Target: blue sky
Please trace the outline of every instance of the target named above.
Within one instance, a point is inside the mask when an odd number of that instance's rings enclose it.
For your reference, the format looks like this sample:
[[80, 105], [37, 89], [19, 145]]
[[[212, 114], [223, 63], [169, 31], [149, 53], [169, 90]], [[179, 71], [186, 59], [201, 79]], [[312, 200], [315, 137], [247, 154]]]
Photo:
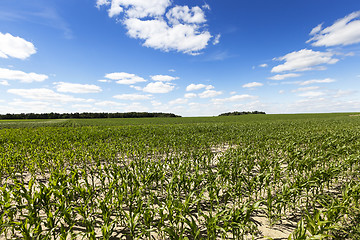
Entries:
[[127, 112], [132, 111], [171, 112], [185, 116], [211, 116], [230, 111], [263, 111], [270, 113], [348, 112], [360, 111], [360, 2], [356, 0], [307, 0], [297, 1], [273, 0], [222, 1], [132, 0], [33, 0], [0, 0], [0, 113], [45, 112]]

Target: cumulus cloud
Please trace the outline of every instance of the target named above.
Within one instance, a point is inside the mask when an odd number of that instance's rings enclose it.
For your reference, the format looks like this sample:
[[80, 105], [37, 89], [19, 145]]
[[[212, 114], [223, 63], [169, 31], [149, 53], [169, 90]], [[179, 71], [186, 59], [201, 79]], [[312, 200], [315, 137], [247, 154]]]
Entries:
[[174, 85], [168, 83], [158, 82], [148, 83], [142, 90], [145, 92], [154, 93], [166, 93], [170, 92], [174, 89]]
[[301, 49], [303, 50], [293, 52], [281, 57], [274, 59], [280, 61], [285, 61], [285, 63], [274, 67], [271, 71], [277, 73], [287, 71], [304, 71], [320, 69], [324, 69], [324, 67], [318, 65], [329, 64], [335, 64], [339, 60], [333, 57], [335, 54], [331, 52], [325, 52], [315, 51], [307, 49]]
[[6, 69], [4, 68], [0, 68], [0, 79], [5, 80], [17, 80], [24, 83], [41, 82], [49, 78], [48, 77], [48, 76], [43, 74], [39, 74], [31, 72], [32, 73], [26, 73], [22, 71], [16, 70]]
[[287, 78], [292, 78], [301, 76], [301, 74], [291, 73], [287, 74], [279, 74], [268, 78], [268, 79], [273, 80], [283, 80]]
[[246, 88], [250, 88], [259, 87], [263, 86], [263, 84], [258, 82], [252, 82], [250, 83], [245, 84], [241, 87]]
[[96, 5], [97, 8], [99, 8], [104, 5], [110, 5], [110, 1], [106, 0], [97, 0]]
[[[109, 17], [113, 17], [118, 15], [124, 11], [127, 17], [134, 18], [157, 17], [164, 15], [167, 7], [169, 7], [171, 4], [170, 0], [138, 0], [134, 1], [124, 0], [112, 0], [110, 8], [108, 11]], [[107, 1], [102, 0], [98, 0], [98, 2], [105, 2], [101, 5], [109, 5]]]
[[335, 82], [335, 80], [330, 78], [325, 78], [327, 79], [316, 79], [310, 80], [299, 82], [299, 85], [308, 85], [316, 83], [330, 83]]
[[[207, 46], [212, 36], [205, 28], [206, 17], [203, 9], [197, 6], [192, 7], [184, 6], [177, 6], [171, 7], [172, 3], [170, 0], [138, 0], [134, 1], [124, 0], [112, 0], [111, 2], [106, 0], [97, 0], [97, 7], [104, 6], [111, 6], [108, 10], [109, 17], [119, 17], [123, 12], [123, 17], [121, 21], [128, 31], [128, 35], [132, 38], [143, 40], [144, 46], [165, 51], [176, 51], [196, 55]], [[215, 37], [214, 42], [218, 42], [220, 37]]]
[[4, 34], [0, 32], [0, 58], [9, 58], [9, 57], [21, 59], [25, 59], [36, 53], [36, 49], [32, 43], [27, 41], [22, 38], [13, 36], [12, 35], [8, 33]]
[[116, 83], [121, 84], [128, 85], [137, 83], [142, 82], [146, 82], [146, 80], [145, 79], [134, 74], [132, 74], [124, 72], [113, 72], [115, 73], [110, 73], [105, 75], [105, 79], [106, 78], [113, 80], [117, 80]]
[[10, 89], [6, 92], [20, 96], [24, 98], [40, 101], [44, 101], [65, 102], [83, 102], [90, 101], [85, 99], [80, 98], [76, 98], [72, 96], [57, 93], [52, 90], [44, 88], [39, 88], [35, 89]]
[[53, 84], [55, 84], [55, 88], [56, 88], [58, 92], [73, 93], [97, 93], [102, 91], [102, 90], [99, 86], [87, 84], [81, 84], [69, 83], [61, 82], [57, 82]]
[[176, 51], [190, 54], [197, 55], [199, 51], [205, 48], [212, 36], [208, 31], [201, 31], [197, 25], [181, 24], [170, 26], [162, 19], [146, 20], [142, 20], [135, 18], [125, 19], [124, 23], [128, 31], [128, 35], [133, 38], [144, 40], [144, 46], [165, 51]]
[[199, 97], [202, 98], [211, 98], [222, 94], [222, 92], [220, 91], [210, 90], [206, 90], [203, 92], [198, 94]]
[[133, 94], [119, 94], [121, 95], [117, 95], [113, 96], [114, 98], [122, 100], [129, 100], [134, 101], [143, 100], [147, 100], [152, 98], [152, 95]]
[[157, 81], [171, 81], [179, 79], [178, 77], [175, 77], [167, 75], [154, 75], [156, 76], [151, 76], [152, 80]]
[[311, 31], [310, 35], [314, 36], [306, 42], [308, 43], [312, 42], [312, 46], [327, 46], [325, 47], [340, 45], [349, 45], [354, 44], [360, 42], [360, 11], [356, 11], [358, 12], [354, 12], [343, 18], [338, 20], [332, 25], [323, 29], [323, 24], [318, 25]]
[[264, 63], [266, 64], [262, 64], [258, 66], [264, 68], [268, 67], [268, 64]]
[[198, 24], [206, 22], [205, 15], [203, 11], [200, 7], [197, 6], [190, 8], [187, 6], [175, 6], [166, 13], [166, 16], [170, 24], [176, 25], [182, 23], [194, 24]]
[[213, 89], [215, 87], [211, 85], [197, 84], [191, 84], [186, 87], [186, 91], [192, 91], [199, 90], [205, 88], [207, 90]]

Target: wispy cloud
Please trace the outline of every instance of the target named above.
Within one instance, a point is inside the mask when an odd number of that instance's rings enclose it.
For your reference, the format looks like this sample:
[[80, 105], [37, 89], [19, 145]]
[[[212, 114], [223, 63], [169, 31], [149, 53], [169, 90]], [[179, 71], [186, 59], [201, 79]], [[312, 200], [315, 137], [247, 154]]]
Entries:
[[90, 84], [83, 84], [69, 83], [61, 82], [57, 82], [53, 84], [55, 84], [55, 88], [56, 88], [58, 92], [71, 93], [97, 93], [102, 91], [102, 89], [98, 86]]
[[327, 78], [325, 79], [316, 79], [310, 80], [299, 82], [299, 85], [308, 85], [316, 83], [331, 83], [336, 81], [335, 79]]
[[162, 81], [164, 82], [171, 81], [179, 79], [179, 77], [175, 77], [167, 75], [153, 75], [155, 76], [151, 76], [151, 79], [155, 81]]
[[106, 78], [113, 80], [117, 80], [116, 83], [125, 85], [129, 85], [141, 82], [146, 82], [147, 80], [134, 74], [123, 72], [113, 72], [115, 73], [110, 73], [105, 75], [105, 79]]
[[301, 76], [301, 74], [293, 73], [289, 73], [287, 74], [279, 74], [268, 78], [268, 79], [273, 80], [283, 80], [288, 78], [292, 78]]
[[129, 100], [134, 101], [143, 100], [147, 100], [152, 98], [152, 95], [133, 94], [119, 94], [121, 95], [116, 95], [112, 97], [114, 98], [122, 100]]
[[263, 86], [263, 84], [258, 82], [252, 82], [250, 83], [245, 84], [241, 87], [246, 88], [252, 88], [259, 87]]
[[84, 102], [88, 101], [88, 100], [80, 98], [76, 98], [72, 96], [57, 93], [52, 90], [44, 88], [39, 88], [35, 89], [10, 89], [6, 92], [20, 96], [24, 98], [40, 101], [62, 102]]
[[31, 72], [32, 73], [26, 73], [22, 71], [16, 70], [6, 69], [4, 68], [0, 68], [0, 79], [5, 80], [17, 80], [24, 83], [41, 82], [49, 78], [48, 77], [48, 76], [43, 74], [39, 74]]
[[323, 29], [323, 24], [321, 24], [312, 29], [310, 35], [314, 36], [306, 42], [308, 43], [311, 42], [313, 46], [324, 46], [328, 47], [330, 46], [345, 45], [349, 45], [354, 44], [360, 42], [360, 11], [356, 11], [358, 12], [354, 12], [343, 18], [338, 20], [332, 25]]
[[57, 29], [63, 32], [63, 36], [67, 39], [73, 39], [73, 33], [65, 19], [58, 13], [55, 1], [39, 0], [37, 1], [20, 1], [22, 2], [13, 6], [17, 6], [9, 9], [0, 9], [0, 19], [7, 21], [25, 21], [30, 22], [36, 24], [47, 26], [52, 28]]
[[203, 92], [198, 94], [199, 97], [202, 98], [212, 98], [222, 94], [224, 93], [222, 91], [210, 90], [206, 90]]

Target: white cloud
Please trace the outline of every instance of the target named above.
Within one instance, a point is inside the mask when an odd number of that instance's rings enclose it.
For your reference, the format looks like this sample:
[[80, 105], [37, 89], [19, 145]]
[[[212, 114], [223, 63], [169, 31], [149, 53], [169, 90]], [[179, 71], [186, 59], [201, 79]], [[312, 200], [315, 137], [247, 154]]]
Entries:
[[339, 89], [334, 96], [334, 98], [337, 98], [349, 96], [357, 92], [353, 90], [343, 90]]
[[188, 102], [188, 99], [178, 98], [169, 102], [169, 105], [172, 105], [185, 104]]
[[134, 18], [157, 17], [164, 15], [167, 7], [169, 7], [171, 4], [170, 0], [135, 0], [131, 1], [127, 0], [111, 0], [111, 6], [109, 10], [109, 16], [111, 17], [119, 15], [121, 12], [125, 11], [127, 17]]
[[263, 86], [263, 84], [258, 82], [252, 82], [250, 83], [245, 84], [241, 87], [246, 88], [250, 88], [259, 87]]
[[169, 83], [158, 82], [154, 82], [146, 85], [143, 89], [144, 92], [155, 93], [166, 93], [170, 92], [174, 89], [174, 85], [169, 84]]
[[211, 10], [211, 8], [209, 4], [205, 3], [202, 7], [202, 8], [207, 10]]
[[211, 85], [197, 84], [191, 84], [186, 87], [186, 91], [192, 91], [199, 90], [205, 88], [207, 90], [213, 89], [215, 87]]
[[124, 106], [127, 104], [121, 103], [120, 103], [112, 101], [99, 101], [101, 102], [97, 102], [93, 105], [104, 107], [109, 107], [120, 106]]
[[323, 92], [315, 91], [309, 91], [304, 93], [298, 94], [298, 95], [302, 97], [314, 98], [319, 97], [324, 95], [324, 93]]
[[106, 0], [97, 0], [96, 5], [97, 8], [99, 8], [104, 5], [110, 5], [110, 1]]
[[125, 19], [124, 23], [128, 31], [128, 35], [133, 38], [144, 40], [144, 46], [165, 51], [175, 50], [176, 51], [196, 55], [200, 51], [206, 47], [212, 35], [207, 31], [200, 31], [197, 25], [180, 24], [169, 26], [163, 19], [147, 20], [142, 20], [135, 18]]
[[78, 98], [73, 97], [73, 96], [61, 94], [57, 93], [52, 90], [44, 88], [40, 88], [36, 89], [10, 89], [6, 92], [20, 96], [24, 98], [40, 101], [45, 101], [64, 102], [89, 102], [89, 100]]
[[33, 44], [19, 37], [15, 37], [8, 33], [4, 34], [0, 32], [0, 58], [7, 58], [9, 57], [21, 59], [25, 59], [36, 53], [36, 50]]
[[73, 93], [97, 93], [102, 91], [102, 90], [99, 86], [87, 84], [78, 84], [61, 82], [57, 82], [53, 84], [55, 84], [55, 88], [56, 88], [58, 92]]
[[151, 101], [152, 106], [153, 106], [157, 107], [162, 105], [162, 103], [158, 101], [152, 100], [154, 101]]
[[187, 93], [183, 96], [186, 98], [192, 98], [197, 97], [197, 94], [193, 93]]
[[124, 109], [124, 111], [129, 112], [146, 112], [150, 110], [148, 107], [144, 106], [144, 104], [136, 102], [134, 102], [130, 104], [125, 106]]
[[116, 83], [121, 84], [128, 85], [137, 83], [142, 82], [146, 82], [146, 80], [141, 77], [137, 76], [137, 75], [124, 72], [113, 72], [115, 73], [110, 73], [105, 75], [105, 79], [106, 78], [113, 80], [117, 80]]
[[321, 87], [315, 86], [311, 86], [313, 87], [307, 87], [299, 88], [291, 91], [294, 92], [298, 92], [311, 91], [319, 89]]
[[322, 26], [323, 24], [324, 23], [320, 24], [314, 28], [312, 30], [309, 35], [313, 36], [314, 35], [318, 33], [322, 30]]
[[171, 81], [179, 79], [178, 77], [174, 77], [167, 75], [154, 75], [156, 76], [151, 76], [152, 80], [157, 81]]
[[111, 80], [103, 79], [97, 81], [100, 81], [98, 82], [108, 83], [113, 82]]
[[130, 85], [130, 87], [138, 91], [142, 91], [144, 89], [142, 87], [133, 85]]
[[289, 74], [279, 74], [268, 78], [268, 79], [273, 80], [283, 80], [287, 78], [292, 78], [301, 76], [301, 74], [291, 73], [287, 73]]
[[152, 98], [152, 95], [148, 95], [134, 94], [119, 94], [121, 95], [117, 95], [113, 96], [114, 98], [122, 100], [129, 100], [134, 101], [143, 100], [147, 100]]
[[286, 92], [283, 90], [279, 90], [279, 94], [284, 94]]
[[205, 15], [203, 11], [200, 7], [197, 6], [190, 8], [187, 6], [175, 6], [166, 13], [166, 16], [170, 24], [176, 25], [181, 23], [192, 24], [198, 24], [206, 22]]
[[207, 90], [203, 92], [198, 94], [199, 97], [202, 98], [211, 98], [222, 94], [222, 92], [220, 91], [211, 90]]
[[268, 64], [264, 63], [266, 64], [262, 64], [258, 66], [264, 68], [268, 67]]
[[335, 82], [335, 80], [330, 78], [325, 78], [327, 79], [317, 79], [304, 81], [299, 83], [299, 85], [308, 85], [316, 83], [330, 83]]
[[9, 81], [4, 80], [0, 80], [0, 85], [7, 86], [11, 85], [7, 82]]
[[235, 102], [247, 100], [251, 99], [255, 99], [258, 97], [246, 94], [242, 94], [244, 95], [234, 95], [228, 98], [220, 99], [213, 99], [212, 101], [216, 104], [220, 104], [228, 102]]
[[[285, 63], [274, 67], [271, 71], [276, 73], [280, 72], [289, 71], [300, 71], [317, 70], [316, 66], [324, 64], [335, 64], [339, 59], [332, 58], [335, 54], [331, 52], [322, 52], [305, 49], [301, 49], [303, 50], [293, 52], [281, 57], [274, 60], [285, 61]], [[320, 66], [321, 71], [325, 66]]]
[[30, 73], [26, 73], [21, 71], [8, 69], [2, 68], [0, 68], [0, 79], [5, 80], [18, 80], [25, 83], [37, 82], [41, 82], [49, 78], [47, 77], [49, 76], [42, 74], [37, 74], [32, 72]]
[[217, 34], [214, 39], [213, 41], [213, 45], [216, 45], [220, 43], [221, 34]]
[[348, 45], [358, 43], [360, 42], [360, 11], [352, 13], [345, 17], [336, 21], [334, 24], [322, 30], [322, 23], [316, 27], [311, 31], [310, 35], [314, 36], [306, 42], [308, 43], [311, 41], [313, 46], [327, 46], [325, 47], [340, 45]]
[[[169, 0], [114, 0], [110, 1], [106, 0], [97, 0], [97, 7], [111, 5], [108, 9], [109, 17], [117, 17], [123, 12], [122, 19], [118, 19], [126, 28], [129, 36], [136, 39], [140, 39], [144, 41], [143, 46], [149, 47], [165, 51], [176, 51], [196, 55], [207, 46], [212, 36], [205, 28], [205, 24], [206, 20], [204, 11], [198, 6], [191, 7], [187, 6], [171, 6], [174, 4]], [[214, 43], [218, 42], [219, 37], [215, 37]]]

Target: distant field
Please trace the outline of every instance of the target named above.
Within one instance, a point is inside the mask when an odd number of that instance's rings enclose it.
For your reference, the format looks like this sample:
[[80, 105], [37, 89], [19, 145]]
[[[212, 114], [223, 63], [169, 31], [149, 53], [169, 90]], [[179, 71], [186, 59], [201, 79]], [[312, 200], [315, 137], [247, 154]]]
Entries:
[[297, 120], [324, 119], [336, 119], [344, 117], [344, 118], [360, 116], [360, 113], [324, 113], [320, 114], [288, 114], [246, 115], [236, 116], [214, 117], [194, 117], [172, 118], [115, 118], [93, 119], [47, 119], [31, 120], [0, 120], [0, 128], [13, 127], [29, 127], [54, 126], [107, 126], [137, 125], [152, 124], [176, 124], [218, 122], [234, 122], [265, 121]]
[[358, 113], [338, 113], [334, 114], [247, 115], [222, 117], [109, 119], [20, 120], [6, 121], [0, 119], [0, 239], [261, 239], [360, 239], [360, 118]]

